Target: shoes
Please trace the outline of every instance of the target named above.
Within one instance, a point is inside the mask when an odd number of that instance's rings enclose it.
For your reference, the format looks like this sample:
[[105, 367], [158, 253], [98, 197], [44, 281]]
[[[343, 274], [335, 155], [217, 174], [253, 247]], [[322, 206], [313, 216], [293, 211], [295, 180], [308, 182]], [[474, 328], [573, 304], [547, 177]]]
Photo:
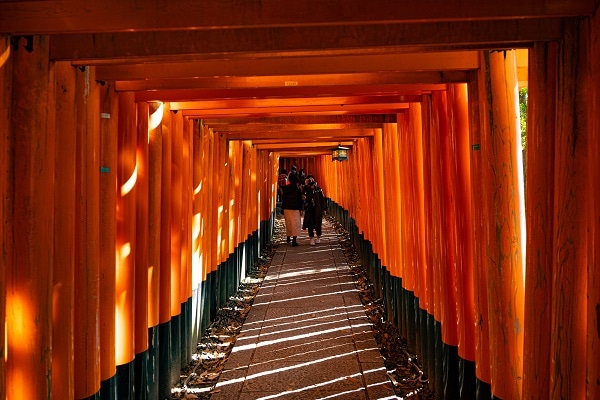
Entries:
[[315, 243], [319, 244], [320, 242], [320, 237], [317, 237], [315, 241]]
[[287, 236], [287, 241], [286, 239], [287, 243], [290, 243], [291, 238], [289, 237], [291, 236]]
[[294, 247], [298, 246], [298, 244], [295, 236], [294, 238], [293, 236], [292, 245]]
[[315, 240], [312, 238], [310, 238], [310, 245], [313, 246], [315, 245]]

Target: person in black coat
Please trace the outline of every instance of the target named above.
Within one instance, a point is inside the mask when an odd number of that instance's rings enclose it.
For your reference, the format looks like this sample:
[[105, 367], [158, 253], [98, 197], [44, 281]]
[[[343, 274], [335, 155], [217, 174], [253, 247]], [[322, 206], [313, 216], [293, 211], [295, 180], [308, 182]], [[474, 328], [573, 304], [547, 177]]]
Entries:
[[297, 239], [302, 229], [302, 223], [301, 218], [303, 210], [302, 199], [302, 193], [300, 184], [297, 174], [290, 174], [289, 179], [289, 184], [282, 187], [282, 208], [284, 215], [287, 239], [287, 243], [290, 243], [290, 239], [292, 239], [292, 246], [298, 246]]
[[[302, 196], [304, 204], [304, 212], [303, 229], [308, 229], [308, 233], [310, 238], [310, 245], [315, 245], [316, 243], [320, 243], [322, 232], [322, 220], [327, 211], [327, 202], [322, 189], [318, 187], [317, 183], [312, 175], [308, 175], [306, 179], [306, 183], [303, 188]], [[317, 236], [315, 240], [315, 230]]]

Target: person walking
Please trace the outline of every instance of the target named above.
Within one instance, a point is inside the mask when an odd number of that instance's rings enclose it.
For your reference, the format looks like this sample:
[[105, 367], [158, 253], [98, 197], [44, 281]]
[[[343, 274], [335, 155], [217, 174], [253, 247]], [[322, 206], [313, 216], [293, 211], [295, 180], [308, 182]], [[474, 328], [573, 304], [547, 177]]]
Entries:
[[[303, 228], [308, 230], [310, 241], [310, 245], [314, 245], [320, 243], [322, 232], [322, 223], [323, 217], [327, 212], [327, 202], [323, 192], [312, 175], [308, 175], [305, 181], [306, 183], [303, 189], [302, 198], [304, 202], [304, 212]], [[315, 238], [315, 231], [317, 237]]]
[[301, 231], [302, 222], [301, 215], [303, 211], [302, 200], [302, 193], [300, 184], [297, 174], [290, 174], [289, 179], [289, 184], [282, 187], [282, 208], [284, 215], [287, 239], [288, 244], [292, 239], [292, 246], [298, 246], [297, 239]]

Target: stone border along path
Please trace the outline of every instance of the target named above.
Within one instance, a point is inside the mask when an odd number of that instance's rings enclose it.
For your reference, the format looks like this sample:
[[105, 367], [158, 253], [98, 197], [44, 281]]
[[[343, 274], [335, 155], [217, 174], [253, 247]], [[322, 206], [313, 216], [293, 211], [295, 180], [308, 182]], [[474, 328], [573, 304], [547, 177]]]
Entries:
[[[215, 320], [209, 327], [199, 343], [192, 360], [182, 373], [180, 382], [172, 391], [171, 399], [194, 399], [207, 400], [212, 398], [229, 399], [240, 394], [229, 393], [225, 398], [219, 385], [219, 381], [253, 303], [268, 272], [273, 256], [277, 253], [278, 245], [286, 246], [284, 221], [279, 214], [275, 221], [275, 234], [274, 239], [263, 252], [248, 277], [241, 282], [237, 292], [217, 313]], [[336, 235], [348, 264], [368, 321], [369, 321], [389, 378], [389, 392], [393, 396], [377, 397], [381, 399], [414, 398], [433, 400], [437, 398], [428, 387], [428, 381], [419, 364], [417, 357], [406, 349], [406, 340], [401, 338], [396, 328], [385, 320], [385, 312], [380, 300], [374, 296], [373, 287], [360, 264], [360, 259], [350, 240], [349, 235], [338, 222], [327, 216], [324, 222]], [[308, 247], [308, 239], [303, 242], [299, 237], [300, 246], [296, 248]], [[357, 378], [347, 377], [347, 382], [352, 382]], [[301, 394], [300, 398], [306, 398], [307, 393]], [[245, 396], [238, 399], [249, 399], [253, 397]], [[286, 399], [296, 398], [289, 396], [282, 396]], [[290, 386], [289, 395], [294, 394]], [[353, 400], [357, 394], [350, 394]], [[280, 396], [262, 398], [272, 398]]]

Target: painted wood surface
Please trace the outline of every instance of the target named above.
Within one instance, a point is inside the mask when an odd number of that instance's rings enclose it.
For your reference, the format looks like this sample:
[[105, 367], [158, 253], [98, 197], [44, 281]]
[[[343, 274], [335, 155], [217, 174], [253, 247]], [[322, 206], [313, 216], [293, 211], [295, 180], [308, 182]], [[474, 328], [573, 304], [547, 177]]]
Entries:
[[[77, 147], [76, 152], [76, 204], [75, 215], [76, 219], [75, 234], [75, 297], [78, 306], [74, 310], [75, 323], [74, 334], [74, 362], [76, 374], [75, 385], [75, 398], [84, 398], [92, 395], [100, 389], [100, 345], [101, 329], [98, 317], [101, 313], [100, 302], [100, 228], [100, 148], [98, 111], [99, 107], [99, 93], [96, 86], [92, 68], [87, 68], [77, 69], [76, 84]], [[104, 283], [114, 288], [114, 277], [107, 276]], [[113, 338], [114, 333], [103, 330], [102, 337]], [[107, 310], [114, 318], [114, 305]], [[114, 296], [114, 291], [107, 291], [103, 295]]]
[[[74, 315], [72, 311], [75, 307], [74, 289], [75, 253], [74, 241], [75, 223], [75, 157], [57, 157], [56, 158], [55, 185], [55, 219], [53, 285], [53, 311], [52, 398], [74, 398], [74, 378], [75, 374], [73, 358], [74, 324]], [[68, 63], [60, 62], [56, 64], [56, 135], [58, 153], [75, 154], [76, 150], [75, 107], [75, 83], [76, 77], [75, 68]]]
[[554, 259], [553, 244], [554, 201], [555, 141], [556, 126], [554, 117], [547, 117], [556, 115], [556, 99], [557, 43], [537, 43], [529, 53], [527, 151], [527, 181], [526, 204], [527, 236], [527, 261], [525, 295], [524, 358], [523, 377], [523, 398], [550, 398], [551, 356], [551, 326], [552, 310], [550, 306], [552, 299], [552, 279]]

